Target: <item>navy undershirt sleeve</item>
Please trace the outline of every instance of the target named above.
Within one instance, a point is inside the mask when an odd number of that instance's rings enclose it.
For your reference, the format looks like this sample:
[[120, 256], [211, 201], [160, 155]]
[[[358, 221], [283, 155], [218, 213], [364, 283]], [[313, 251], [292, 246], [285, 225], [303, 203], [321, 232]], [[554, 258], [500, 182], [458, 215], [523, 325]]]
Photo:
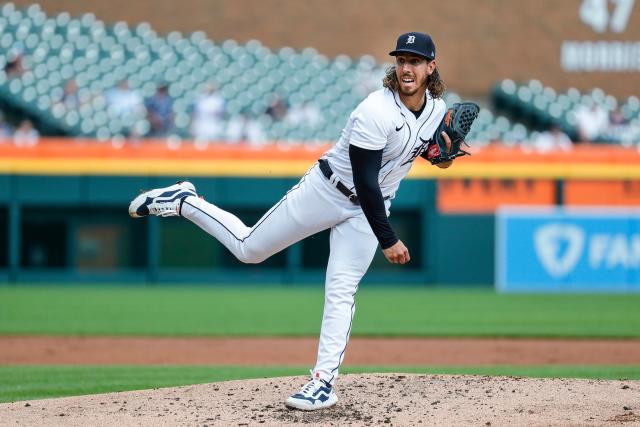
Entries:
[[387, 217], [384, 201], [378, 181], [379, 172], [381, 167], [382, 155], [382, 150], [368, 150], [350, 144], [349, 149], [349, 153], [356, 193], [360, 202], [361, 208], [382, 248], [387, 249], [399, 241], [391, 227]]

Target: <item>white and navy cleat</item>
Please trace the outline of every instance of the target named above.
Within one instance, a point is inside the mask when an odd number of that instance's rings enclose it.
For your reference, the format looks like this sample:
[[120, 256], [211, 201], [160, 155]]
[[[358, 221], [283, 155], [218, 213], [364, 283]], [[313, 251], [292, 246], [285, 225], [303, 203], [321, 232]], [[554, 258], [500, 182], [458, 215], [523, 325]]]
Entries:
[[194, 185], [187, 181], [181, 181], [171, 186], [152, 190], [143, 193], [138, 196], [130, 203], [129, 210], [130, 217], [137, 218], [153, 215], [165, 217], [172, 216], [180, 216], [181, 201], [188, 196], [197, 196]]
[[313, 378], [308, 383], [303, 386], [299, 392], [289, 397], [285, 402], [285, 406], [292, 408], [308, 411], [318, 410], [330, 407], [334, 405], [338, 402], [338, 398], [331, 384], [319, 378]]

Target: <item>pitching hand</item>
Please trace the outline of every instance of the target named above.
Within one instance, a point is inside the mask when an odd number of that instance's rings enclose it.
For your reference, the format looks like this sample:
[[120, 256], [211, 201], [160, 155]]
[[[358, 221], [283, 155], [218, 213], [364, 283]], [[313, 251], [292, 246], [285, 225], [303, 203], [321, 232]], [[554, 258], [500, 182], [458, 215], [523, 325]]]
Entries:
[[386, 249], [382, 249], [385, 256], [390, 263], [399, 264], [404, 264], [410, 261], [410, 256], [408, 250], [402, 241], [398, 240], [398, 242], [392, 246]]

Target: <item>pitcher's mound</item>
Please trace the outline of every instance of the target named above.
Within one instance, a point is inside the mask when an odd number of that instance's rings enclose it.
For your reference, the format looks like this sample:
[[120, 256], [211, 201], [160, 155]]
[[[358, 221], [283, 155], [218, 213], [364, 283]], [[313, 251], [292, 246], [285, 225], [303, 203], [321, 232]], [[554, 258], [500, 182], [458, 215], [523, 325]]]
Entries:
[[306, 425], [313, 424], [336, 425], [464, 425], [485, 426], [508, 425], [536, 426], [599, 425], [640, 425], [640, 381], [583, 380], [569, 379], [537, 379], [506, 377], [391, 374], [341, 375], [336, 388], [340, 400], [335, 407], [321, 411], [305, 412], [285, 408], [282, 402], [308, 380], [304, 377], [293, 377], [224, 382], [181, 387], [0, 404], [0, 425], [92, 425], [96, 426], [165, 425], [212, 426]]

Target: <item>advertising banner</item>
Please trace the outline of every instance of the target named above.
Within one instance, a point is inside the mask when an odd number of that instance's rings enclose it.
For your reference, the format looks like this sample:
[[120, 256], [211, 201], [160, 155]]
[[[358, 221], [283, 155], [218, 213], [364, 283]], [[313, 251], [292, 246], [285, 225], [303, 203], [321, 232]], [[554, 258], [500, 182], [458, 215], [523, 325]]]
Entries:
[[640, 208], [555, 208], [551, 209], [506, 207], [499, 209], [496, 214], [496, 288], [502, 292], [640, 292]]

